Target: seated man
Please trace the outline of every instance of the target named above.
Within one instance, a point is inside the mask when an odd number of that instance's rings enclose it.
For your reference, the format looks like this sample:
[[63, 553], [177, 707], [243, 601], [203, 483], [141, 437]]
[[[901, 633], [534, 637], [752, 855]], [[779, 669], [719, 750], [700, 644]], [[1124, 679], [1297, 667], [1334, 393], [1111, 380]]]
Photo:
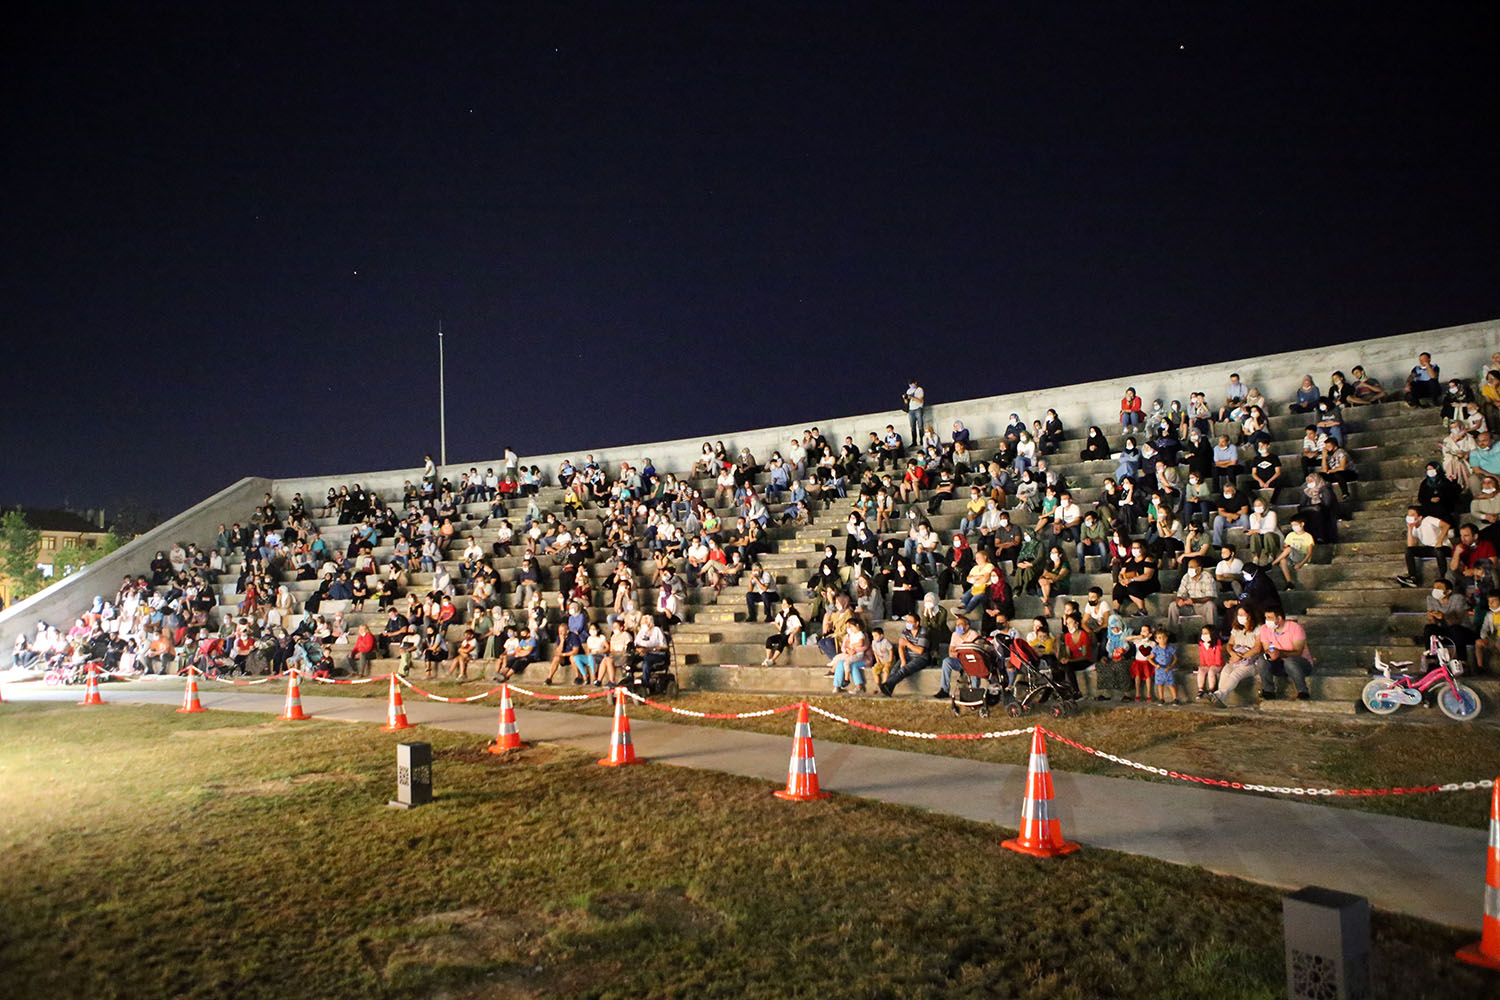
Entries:
[[1431, 638], [1435, 637], [1452, 642], [1460, 659], [1474, 635], [1466, 626], [1469, 610], [1468, 603], [1461, 592], [1454, 589], [1446, 579], [1437, 579], [1426, 599], [1426, 623], [1421, 637], [1413, 641], [1419, 646], [1426, 647]]
[[1408, 406], [1413, 407], [1435, 405], [1441, 396], [1442, 388], [1439, 366], [1433, 364], [1429, 352], [1421, 352], [1418, 357], [1418, 362], [1407, 377], [1404, 388], [1407, 395]]
[[1212, 537], [1213, 544], [1217, 546], [1225, 544], [1225, 536], [1228, 530], [1245, 527], [1248, 504], [1232, 481], [1224, 482], [1221, 496], [1215, 500], [1216, 513], [1213, 520]]
[[[951, 697], [951, 686], [955, 675], [961, 676], [963, 672], [959, 655], [960, 649], [983, 650], [987, 648], [984, 638], [978, 631], [970, 626], [966, 618], [959, 616], [949, 642], [948, 656], [942, 661], [940, 689], [933, 697], [937, 699], [947, 699]], [[987, 650], [993, 655], [993, 649]]]
[[1379, 380], [1367, 374], [1362, 365], [1355, 365], [1351, 371], [1351, 380], [1346, 405], [1370, 405], [1384, 401], [1387, 395]]
[[1195, 558], [1189, 560], [1179, 582], [1175, 598], [1168, 606], [1168, 623], [1171, 628], [1177, 628], [1183, 615], [1201, 616], [1209, 626], [1216, 624], [1216, 611], [1215, 598], [1216, 582], [1214, 578], [1203, 572], [1200, 560]]
[[1413, 505], [1407, 509], [1405, 521], [1406, 530], [1405, 549], [1406, 573], [1394, 577], [1395, 582], [1406, 588], [1415, 588], [1421, 585], [1421, 575], [1420, 561], [1425, 558], [1432, 558], [1437, 562], [1437, 578], [1443, 578], [1452, 552], [1449, 542], [1450, 526], [1447, 521], [1432, 515], [1423, 516], [1419, 507]]
[[1258, 631], [1257, 636], [1264, 650], [1260, 665], [1261, 699], [1272, 699], [1276, 698], [1275, 675], [1282, 674], [1289, 679], [1296, 691], [1296, 700], [1310, 700], [1306, 677], [1313, 671], [1313, 659], [1307, 648], [1306, 633], [1298, 623], [1287, 620], [1281, 608], [1267, 609], [1264, 615], [1264, 624]]
[[928, 653], [929, 635], [926, 629], [921, 627], [918, 615], [909, 612], [904, 619], [902, 632], [897, 643], [897, 666], [885, 681], [878, 685], [881, 694], [887, 697], [892, 696], [896, 684], [931, 665]]

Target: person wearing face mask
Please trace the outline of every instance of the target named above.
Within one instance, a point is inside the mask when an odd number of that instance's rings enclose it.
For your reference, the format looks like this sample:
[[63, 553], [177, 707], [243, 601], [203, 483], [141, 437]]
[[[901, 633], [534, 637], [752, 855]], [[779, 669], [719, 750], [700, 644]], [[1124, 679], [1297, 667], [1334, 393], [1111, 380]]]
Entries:
[[1075, 548], [1075, 565], [1083, 569], [1085, 556], [1094, 556], [1104, 559], [1107, 554], [1108, 527], [1096, 511], [1091, 510], [1084, 514], [1079, 530], [1079, 536]]
[[1203, 618], [1209, 626], [1215, 626], [1217, 619], [1217, 609], [1215, 603], [1216, 584], [1214, 578], [1203, 571], [1201, 563], [1198, 559], [1190, 559], [1181, 577], [1174, 599], [1168, 606], [1167, 617], [1169, 627], [1177, 629], [1183, 616], [1198, 616]]
[[1315, 545], [1315, 539], [1306, 529], [1305, 519], [1300, 514], [1292, 518], [1290, 531], [1284, 536], [1281, 550], [1266, 568], [1268, 572], [1273, 566], [1281, 570], [1287, 591], [1296, 588], [1298, 573], [1311, 559]]
[[1287, 620], [1283, 611], [1278, 608], [1267, 609], [1263, 617], [1264, 623], [1256, 632], [1264, 650], [1259, 664], [1260, 696], [1264, 701], [1276, 698], [1275, 679], [1277, 675], [1285, 676], [1296, 691], [1296, 700], [1310, 700], [1306, 677], [1313, 671], [1313, 658], [1307, 647], [1307, 636], [1300, 624]]
[[1226, 610], [1233, 613], [1242, 608], [1249, 613], [1252, 622], [1259, 622], [1266, 612], [1273, 610], [1280, 611], [1282, 607], [1279, 592], [1271, 578], [1262, 567], [1248, 563], [1242, 570], [1237, 593], [1224, 602]]
[[1225, 482], [1221, 494], [1215, 501], [1215, 512], [1212, 539], [1215, 545], [1225, 544], [1225, 536], [1227, 531], [1245, 526], [1248, 505], [1245, 499], [1238, 491], [1233, 482]]
[[1419, 507], [1414, 505], [1408, 508], [1405, 517], [1406, 541], [1405, 553], [1406, 573], [1393, 578], [1402, 587], [1413, 588], [1421, 586], [1421, 559], [1432, 558], [1437, 562], [1437, 578], [1443, 578], [1452, 550], [1449, 540], [1451, 529], [1449, 523], [1441, 518], [1430, 514], [1424, 515]]
[[1441, 578], [1435, 581], [1426, 599], [1426, 621], [1422, 636], [1414, 641], [1417, 646], [1425, 648], [1433, 636], [1454, 643], [1458, 657], [1462, 658], [1466, 647], [1475, 637], [1473, 632], [1466, 627], [1469, 610], [1468, 603], [1463, 594], [1452, 587], [1446, 579]]
[[1270, 443], [1264, 441], [1257, 444], [1255, 459], [1251, 467], [1251, 474], [1257, 490], [1264, 494], [1268, 493], [1267, 502], [1269, 506], [1274, 507], [1281, 488], [1284, 483], [1282, 467], [1278, 457], [1272, 453]]
[[1264, 500], [1256, 497], [1252, 502], [1246, 530], [1250, 557], [1253, 561], [1267, 566], [1281, 550], [1281, 538], [1276, 510], [1267, 506]]
[[1023, 541], [1022, 529], [1014, 523], [1009, 513], [1002, 508], [997, 519], [998, 525], [992, 534], [993, 550], [993, 560], [998, 564], [1009, 563], [1013, 575], [1016, 568], [1016, 560]]
[[1100, 427], [1096, 425], [1089, 428], [1084, 447], [1080, 453], [1080, 461], [1098, 461], [1108, 459], [1111, 453], [1111, 449]]
[[1305, 374], [1295, 395], [1295, 400], [1287, 407], [1290, 413], [1308, 413], [1313, 411], [1320, 396], [1319, 390], [1310, 374]]
[[1500, 476], [1486, 473], [1477, 476], [1477, 485], [1472, 489], [1473, 497], [1470, 507], [1470, 516], [1475, 520], [1479, 538], [1500, 549]]
[[1444, 474], [1438, 463], [1428, 462], [1424, 470], [1424, 474], [1418, 488], [1416, 505], [1423, 516], [1437, 516], [1452, 525], [1456, 523], [1456, 510], [1461, 493], [1456, 484]]
[[1160, 591], [1160, 583], [1157, 573], [1157, 561], [1147, 554], [1142, 541], [1132, 541], [1130, 549], [1130, 555], [1121, 565], [1112, 596], [1116, 605], [1122, 607], [1128, 602], [1134, 606], [1131, 617], [1148, 617], [1150, 613], [1145, 600]]
[[1305, 476], [1298, 512], [1304, 519], [1309, 530], [1320, 543], [1332, 545], [1338, 542], [1338, 508], [1333, 489], [1319, 473], [1314, 472]]
[[1210, 700], [1216, 708], [1226, 708], [1229, 695], [1243, 682], [1258, 675], [1264, 647], [1257, 633], [1257, 628], [1248, 609], [1238, 608], [1232, 612], [1231, 627], [1226, 643], [1225, 656], [1227, 662], [1219, 674], [1217, 687]]
[[1187, 441], [1182, 447], [1180, 456], [1182, 463], [1187, 465], [1189, 476], [1196, 476], [1199, 480], [1207, 482], [1211, 479], [1214, 469], [1213, 445], [1206, 436], [1194, 428], [1189, 433]]
[[1491, 592], [1486, 597], [1485, 606], [1481, 612], [1479, 633], [1475, 646], [1477, 669], [1480, 673], [1489, 671], [1494, 664], [1497, 649], [1500, 649], [1500, 592]]

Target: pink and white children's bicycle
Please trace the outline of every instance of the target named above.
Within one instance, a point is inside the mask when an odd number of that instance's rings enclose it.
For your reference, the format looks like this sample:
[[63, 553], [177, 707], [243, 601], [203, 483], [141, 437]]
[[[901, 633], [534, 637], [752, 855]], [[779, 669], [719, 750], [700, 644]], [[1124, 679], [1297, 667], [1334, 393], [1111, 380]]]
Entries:
[[1454, 656], [1455, 648], [1450, 641], [1433, 636], [1423, 660], [1429, 670], [1419, 679], [1414, 680], [1409, 673], [1393, 674], [1393, 668], [1412, 666], [1410, 661], [1385, 662], [1377, 650], [1374, 669], [1383, 676], [1370, 680], [1363, 690], [1361, 700], [1373, 714], [1390, 715], [1402, 707], [1420, 705], [1431, 693], [1445, 716], [1456, 721], [1471, 721], [1479, 715], [1482, 705], [1479, 693], [1455, 679], [1463, 673], [1463, 661]]

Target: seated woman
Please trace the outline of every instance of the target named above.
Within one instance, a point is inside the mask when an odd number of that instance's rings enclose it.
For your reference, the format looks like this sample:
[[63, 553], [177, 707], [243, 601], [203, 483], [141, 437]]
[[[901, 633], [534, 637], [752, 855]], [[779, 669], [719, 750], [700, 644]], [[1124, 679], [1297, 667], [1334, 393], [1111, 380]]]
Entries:
[[1441, 398], [1442, 405], [1441, 418], [1445, 423], [1452, 420], [1463, 416], [1465, 409], [1464, 404], [1475, 402], [1474, 394], [1469, 388], [1467, 384], [1459, 379], [1454, 378], [1448, 380]]
[[1064, 436], [1064, 429], [1056, 410], [1049, 408], [1042, 423], [1038, 440], [1043, 453], [1047, 455], [1055, 453], [1061, 446]]
[[775, 631], [765, 640], [766, 655], [761, 665], [769, 667], [776, 664], [787, 649], [801, 641], [806, 625], [791, 599], [784, 599], [778, 612], [773, 620]]
[[1043, 614], [1050, 617], [1052, 613], [1052, 598], [1054, 594], [1067, 594], [1069, 590], [1069, 582], [1071, 575], [1071, 568], [1061, 546], [1053, 545], [1049, 550], [1038, 580], [1043, 604]]
[[1292, 413], [1309, 413], [1314, 410], [1321, 395], [1311, 375], [1304, 375], [1293, 401], [1287, 409]]
[[971, 439], [971, 433], [961, 421], [955, 420], [953, 424], [951, 439], [954, 446], [961, 444], [967, 447], [970, 443]]
[[1235, 610], [1224, 654], [1227, 662], [1220, 672], [1216, 689], [1211, 698], [1216, 707], [1227, 707], [1227, 696], [1245, 680], [1258, 675], [1260, 658], [1264, 650], [1257, 634], [1258, 629], [1249, 610], [1242, 607]]
[[1114, 475], [1117, 481], [1132, 479], [1138, 474], [1142, 460], [1142, 456], [1134, 436], [1128, 436], [1125, 440], [1121, 452], [1116, 455], [1118, 462]]
[[1130, 556], [1121, 563], [1111, 597], [1116, 607], [1124, 608], [1127, 603], [1135, 605], [1131, 615], [1135, 617], [1147, 617], [1150, 613], [1145, 602], [1146, 598], [1161, 591], [1157, 561], [1146, 553], [1144, 544], [1140, 539], [1130, 542]]
[[1110, 447], [1100, 427], [1094, 425], [1089, 428], [1084, 447], [1080, 453], [1080, 459], [1084, 461], [1093, 461], [1109, 459], [1111, 452]]
[[839, 651], [828, 664], [833, 676], [833, 689], [835, 693], [848, 693], [848, 684], [852, 683], [863, 692], [864, 686], [864, 673], [869, 657], [869, 640], [857, 616], [850, 619], [845, 629]]

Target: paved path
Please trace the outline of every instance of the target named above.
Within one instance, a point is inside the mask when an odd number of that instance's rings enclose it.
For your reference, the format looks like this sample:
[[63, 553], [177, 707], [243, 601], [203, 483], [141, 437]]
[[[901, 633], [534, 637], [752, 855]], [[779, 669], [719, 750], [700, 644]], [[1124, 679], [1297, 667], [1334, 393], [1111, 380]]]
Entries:
[[[1185, 785], [1068, 773], [1054, 768], [1055, 809], [1068, 839], [1290, 889], [1316, 884], [1366, 896], [1377, 907], [1477, 931], [1481, 923], [1486, 831]], [[946, 813], [1015, 829], [1026, 784], [1024, 767], [837, 743], [826, 737], [836, 724], [813, 717], [820, 785], [827, 790]], [[656, 763], [726, 772], [784, 784], [791, 745], [791, 716], [784, 736], [655, 721], [655, 709], [632, 708], [632, 735], [638, 755]], [[516, 709], [522, 739], [551, 742], [605, 755], [611, 721], [605, 717]], [[498, 719], [494, 700], [455, 706], [413, 697], [405, 703], [411, 722], [493, 737]], [[304, 694], [303, 705], [313, 717], [356, 722], [384, 722], [385, 701]], [[283, 692], [245, 693], [204, 686], [201, 700], [211, 709], [280, 713]], [[181, 704], [176, 683], [162, 687], [104, 685], [106, 701]], [[28, 684], [4, 686], [6, 700], [79, 701], [82, 688], [50, 689]]]

